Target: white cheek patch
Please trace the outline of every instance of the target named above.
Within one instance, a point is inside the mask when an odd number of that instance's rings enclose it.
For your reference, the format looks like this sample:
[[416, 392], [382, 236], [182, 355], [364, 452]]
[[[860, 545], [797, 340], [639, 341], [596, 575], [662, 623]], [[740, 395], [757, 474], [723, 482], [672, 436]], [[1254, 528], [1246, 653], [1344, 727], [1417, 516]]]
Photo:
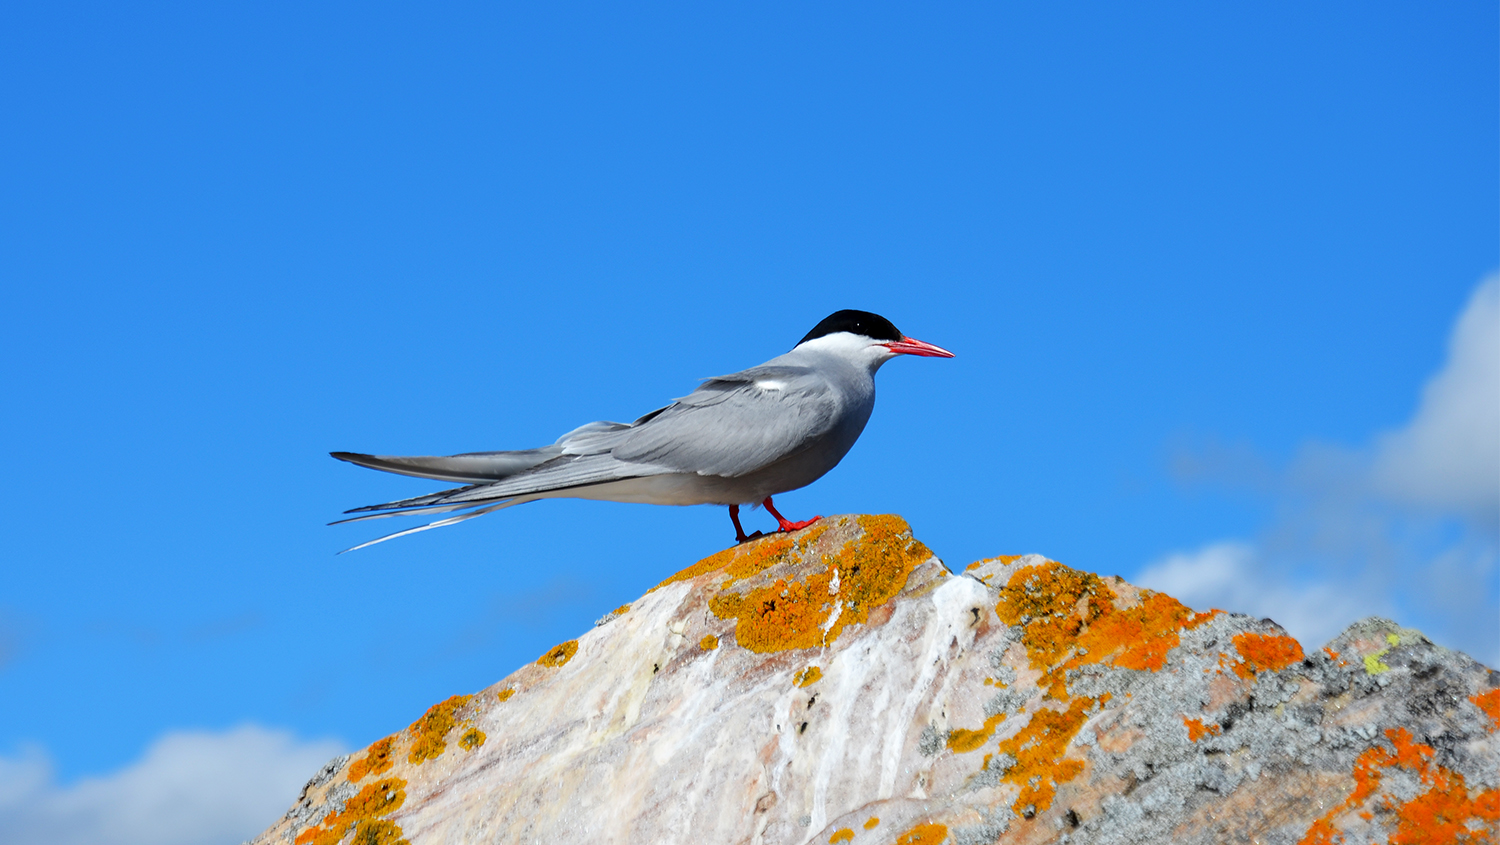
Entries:
[[784, 390], [786, 386], [785, 382], [774, 380], [763, 380], [754, 382], [754, 386], [763, 390], [774, 391]]

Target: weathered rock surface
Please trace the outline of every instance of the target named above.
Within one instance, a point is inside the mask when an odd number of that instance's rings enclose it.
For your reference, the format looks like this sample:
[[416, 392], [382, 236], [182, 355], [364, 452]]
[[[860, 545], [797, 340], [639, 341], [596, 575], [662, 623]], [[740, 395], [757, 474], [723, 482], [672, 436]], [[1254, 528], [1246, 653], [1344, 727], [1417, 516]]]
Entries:
[[954, 576], [894, 517], [835, 517], [797, 534], [764, 538], [707, 558], [486, 690], [437, 704], [410, 727], [324, 767], [288, 814], [255, 841], [299, 845], [510, 842], [727, 843], [1282, 843], [1495, 841], [1500, 812], [1500, 675], [1384, 619], [1365, 620], [1310, 654], [1273, 622], [1223, 612], [1195, 613], [1169, 597], [1033, 556], [983, 560]]

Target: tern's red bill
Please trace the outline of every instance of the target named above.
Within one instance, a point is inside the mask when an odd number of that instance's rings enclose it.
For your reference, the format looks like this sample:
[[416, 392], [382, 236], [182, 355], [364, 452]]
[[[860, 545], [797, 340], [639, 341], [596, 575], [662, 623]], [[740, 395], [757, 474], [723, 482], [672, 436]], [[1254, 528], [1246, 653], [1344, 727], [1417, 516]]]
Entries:
[[932, 357], [951, 358], [955, 357], [954, 353], [932, 344], [903, 335], [900, 340], [883, 344], [897, 354], [908, 354], [926, 357]]

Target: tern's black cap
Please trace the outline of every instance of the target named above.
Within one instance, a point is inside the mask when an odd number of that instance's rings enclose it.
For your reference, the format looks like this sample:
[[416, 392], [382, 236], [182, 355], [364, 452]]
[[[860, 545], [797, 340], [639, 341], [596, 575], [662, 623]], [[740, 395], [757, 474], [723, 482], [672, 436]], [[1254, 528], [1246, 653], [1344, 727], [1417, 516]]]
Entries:
[[870, 312], [846, 309], [834, 313], [817, 324], [798, 344], [839, 332], [847, 332], [882, 341], [899, 341], [903, 334], [887, 319]]

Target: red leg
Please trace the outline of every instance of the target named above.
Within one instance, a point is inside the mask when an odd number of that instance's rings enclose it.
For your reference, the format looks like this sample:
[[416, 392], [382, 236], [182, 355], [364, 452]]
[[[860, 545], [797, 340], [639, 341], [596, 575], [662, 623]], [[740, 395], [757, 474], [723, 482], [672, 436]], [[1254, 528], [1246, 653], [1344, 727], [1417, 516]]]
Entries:
[[799, 522], [792, 522], [783, 517], [774, 507], [771, 497], [767, 497], [762, 504], [770, 514], [777, 519], [780, 532], [787, 532], [799, 530], [808, 527], [823, 518], [820, 516], [815, 516], [810, 519]]
[[730, 516], [736, 530], [736, 543], [742, 543], [746, 542], [754, 537], [761, 536], [760, 531], [753, 535], [745, 535], [739, 519], [739, 505], [729, 505]]

